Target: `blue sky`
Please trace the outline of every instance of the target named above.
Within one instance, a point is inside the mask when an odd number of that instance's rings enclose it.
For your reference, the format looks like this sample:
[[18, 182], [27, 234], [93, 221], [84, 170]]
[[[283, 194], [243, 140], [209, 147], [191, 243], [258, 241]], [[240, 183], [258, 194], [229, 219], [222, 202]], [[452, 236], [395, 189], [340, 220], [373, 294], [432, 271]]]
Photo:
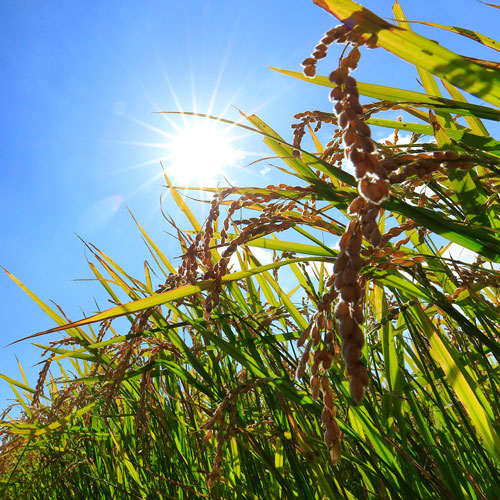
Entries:
[[[169, 230], [158, 209], [163, 190], [158, 159], [165, 154], [166, 133], [174, 133], [175, 127], [155, 110], [197, 110], [238, 120], [234, 105], [246, 113], [255, 112], [284, 136], [289, 137], [293, 114], [310, 109], [331, 110], [326, 89], [285, 78], [267, 68], [273, 66], [297, 70], [325, 31], [339, 23], [308, 0], [254, 0], [250, 2], [221, 0], [104, 1], [49, 1], [2, 0], [0, 11], [4, 24], [0, 36], [0, 53], [3, 77], [0, 81], [0, 111], [2, 118], [0, 161], [3, 179], [0, 196], [1, 230], [0, 263], [44, 300], [55, 300], [72, 320], [96, 311], [94, 298], [105, 308], [98, 284], [72, 280], [90, 277], [83, 244], [74, 233], [105, 251], [132, 274], [141, 277], [147, 252], [127, 211], [127, 206], [170, 258], [179, 255], [179, 249], [165, 231]], [[441, 1], [402, 1], [407, 18], [463, 26], [497, 39], [500, 12], [473, 0]], [[0, 298], [3, 308], [2, 346], [19, 338], [52, 326], [51, 320], [5, 275], [0, 277]], [[362, 81], [419, 90], [415, 70], [380, 49], [362, 58], [356, 77]], [[273, 182], [273, 171], [263, 174], [266, 162], [242, 169], [244, 164], [269, 154], [259, 140], [237, 133], [235, 147], [247, 153], [243, 161], [225, 173], [240, 185], [265, 185]], [[2, 373], [17, 378], [16, 354], [33, 381], [39, 351], [24, 343], [0, 350]], [[420, 26], [414, 29], [465, 55], [494, 59], [496, 54], [465, 38]], [[384, 17], [392, 17], [392, 1], [372, 0], [361, 3]], [[331, 56], [317, 67], [319, 74], [329, 74], [341, 49], [333, 47]], [[178, 210], [166, 196], [162, 208], [182, 224]], [[0, 399], [10, 392], [5, 383], [1, 385]]]

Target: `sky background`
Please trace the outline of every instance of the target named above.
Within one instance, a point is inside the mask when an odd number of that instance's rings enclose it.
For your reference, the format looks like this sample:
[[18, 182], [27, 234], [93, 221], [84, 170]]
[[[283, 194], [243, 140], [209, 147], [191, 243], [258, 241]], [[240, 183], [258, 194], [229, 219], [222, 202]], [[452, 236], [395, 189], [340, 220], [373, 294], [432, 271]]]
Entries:
[[[98, 283], [73, 281], [90, 277], [84, 245], [77, 235], [106, 252], [133, 276], [143, 278], [143, 262], [149, 257], [126, 206], [175, 265], [180, 250], [166, 231], [170, 230], [158, 209], [163, 195], [162, 208], [183, 227], [188, 227], [163, 187], [159, 158], [167, 154], [168, 136], [184, 125], [181, 116], [169, 120], [155, 111], [178, 110], [206, 112], [237, 121], [237, 107], [247, 114], [255, 113], [286, 138], [290, 138], [293, 115], [304, 110], [331, 110], [327, 89], [291, 79], [270, 70], [268, 65], [300, 71], [300, 62], [308, 56], [325, 31], [339, 23], [309, 0], [206, 0], [48, 1], [1, 0], [0, 52], [2, 75], [0, 82], [0, 111], [1, 115], [0, 166], [3, 175], [0, 187], [0, 263], [45, 301], [54, 300], [73, 321], [96, 311], [95, 299], [103, 309], [107, 307]], [[54, 326], [50, 319], [4, 274], [0, 276], [0, 298], [3, 314], [0, 348], [1, 373], [18, 379], [17, 355], [32, 384], [36, 377], [40, 352], [27, 342], [4, 348], [11, 341]], [[401, 3], [408, 19], [461, 26], [498, 39], [500, 12], [473, 0], [406, 0]], [[421, 91], [413, 68], [379, 48], [363, 57], [355, 76], [361, 81]], [[233, 145], [245, 155], [225, 173], [235, 184], [263, 186], [274, 182], [276, 177], [264, 161], [245, 168], [247, 164], [270, 154], [258, 138], [236, 132]], [[495, 60], [496, 53], [457, 35], [417, 25], [413, 28], [461, 54]], [[383, 17], [392, 18], [392, 1], [372, 0], [361, 3]], [[341, 47], [331, 47], [331, 55], [318, 65], [318, 74], [327, 75], [335, 66]], [[0, 403], [11, 393], [7, 384], [0, 381]], [[377, 131], [374, 138], [386, 137], [389, 131]], [[206, 208], [195, 208], [201, 218]]]

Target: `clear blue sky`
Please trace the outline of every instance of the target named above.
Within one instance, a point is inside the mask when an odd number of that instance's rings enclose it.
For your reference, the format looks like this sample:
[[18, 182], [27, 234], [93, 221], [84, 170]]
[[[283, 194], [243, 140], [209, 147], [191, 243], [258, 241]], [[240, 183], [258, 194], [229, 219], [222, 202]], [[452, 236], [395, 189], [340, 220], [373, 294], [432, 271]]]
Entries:
[[[132, 274], [140, 278], [147, 252], [126, 210], [126, 205], [171, 258], [180, 251], [164, 231], [170, 230], [157, 209], [162, 190], [158, 158], [165, 154], [165, 137], [155, 129], [172, 133], [172, 125], [153, 111], [177, 109], [207, 111], [237, 120], [232, 104], [247, 113], [256, 112], [284, 136], [291, 137], [290, 126], [294, 113], [311, 109], [331, 110], [326, 89], [291, 80], [268, 69], [267, 65], [297, 70], [325, 31], [339, 23], [308, 0], [204, 0], [48, 1], [2, 0], [0, 10], [3, 25], [0, 36], [2, 75], [0, 82], [0, 111], [2, 118], [0, 153], [2, 180], [0, 198], [0, 262], [43, 299], [56, 301], [73, 320], [95, 312], [94, 297], [105, 307], [98, 284], [71, 280], [90, 277], [83, 245], [75, 233], [107, 252]], [[432, 21], [469, 28], [498, 39], [500, 12], [473, 0], [402, 0], [407, 19]], [[6, 275], [0, 277], [0, 297], [3, 313], [0, 346], [54, 325]], [[415, 70], [380, 49], [363, 58], [356, 76], [361, 81], [418, 89]], [[16, 354], [33, 381], [39, 351], [24, 343], [0, 350], [1, 372], [18, 379]], [[465, 55], [494, 59], [497, 54], [461, 37], [419, 26], [414, 29]], [[262, 164], [245, 169], [228, 169], [227, 175], [241, 184], [264, 185], [273, 182], [272, 171], [263, 176]], [[266, 147], [254, 138], [242, 137], [235, 145], [240, 149], [266, 156]], [[392, 1], [372, 0], [361, 3], [383, 16], [391, 17]], [[337, 57], [333, 55], [318, 66], [319, 74], [328, 74]], [[176, 219], [180, 214], [167, 197], [162, 207]], [[0, 381], [0, 401], [10, 392], [7, 385]], [[247, 155], [248, 163], [258, 157]]]

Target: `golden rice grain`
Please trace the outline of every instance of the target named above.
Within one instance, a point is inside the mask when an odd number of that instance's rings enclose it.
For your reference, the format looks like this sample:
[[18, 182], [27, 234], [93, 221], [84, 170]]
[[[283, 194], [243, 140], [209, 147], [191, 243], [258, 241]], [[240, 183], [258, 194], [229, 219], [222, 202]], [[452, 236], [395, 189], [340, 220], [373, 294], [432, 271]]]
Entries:
[[358, 324], [355, 324], [352, 330], [351, 334], [349, 338], [349, 341], [357, 345], [363, 345], [364, 343], [364, 336], [363, 332]]
[[310, 326], [303, 331], [297, 342], [297, 346], [301, 348], [309, 337], [310, 333]]
[[351, 203], [348, 208], [348, 212], [350, 215], [358, 213], [364, 208], [365, 204], [365, 200], [361, 197], [356, 197]]
[[334, 273], [338, 273], [344, 269], [347, 264], [349, 260], [349, 258], [346, 253], [341, 251], [338, 255], [335, 261], [333, 269]]
[[311, 57], [307, 58], [300, 64], [303, 66], [311, 66], [315, 64], [316, 62], [315, 58]]
[[325, 406], [324, 406], [322, 410], [321, 416], [321, 420], [324, 426], [327, 426], [330, 422], [332, 418], [332, 413], [329, 407]]
[[412, 259], [413, 261], [418, 263], [426, 261], [426, 257], [424, 256], [413, 256]]
[[336, 87], [332, 89], [330, 93], [330, 99], [333, 101], [338, 101], [342, 98], [344, 94], [343, 90], [339, 87]]
[[306, 66], [305, 68], [304, 66], [303, 73], [308, 77], [313, 78], [316, 74], [316, 70], [315, 66]]
[[354, 326], [354, 320], [349, 316], [344, 316], [346, 317], [342, 317], [339, 321], [339, 333], [342, 339], [344, 339], [352, 334], [352, 333]]
[[348, 303], [344, 301], [339, 301], [336, 306], [335, 309], [334, 314], [337, 319], [349, 316], [350, 312]]
[[323, 436], [324, 437], [324, 441], [327, 446], [328, 447], [329, 447], [333, 444], [335, 437], [328, 429], [326, 429]]
[[333, 408], [334, 406], [333, 396], [332, 395], [330, 390], [328, 390], [323, 392], [323, 402], [326, 408]]
[[329, 276], [325, 282], [325, 287], [329, 288], [333, 286], [335, 279], [335, 274], [333, 274]]
[[399, 258], [394, 258], [389, 261], [393, 264], [397, 265], [401, 265], [405, 263], [406, 261], [405, 259]]
[[344, 270], [342, 274], [343, 280], [344, 283], [348, 285], [352, 284], [356, 281], [357, 277], [357, 272], [352, 268], [353, 267], [348, 265]]
[[355, 289], [353, 285], [346, 285], [340, 290], [340, 294], [342, 298], [343, 301], [348, 302], [353, 302], [356, 300], [356, 296]]
[[350, 383], [349, 385], [351, 397], [356, 404], [360, 404], [361, 403], [365, 393], [366, 387], [361, 379], [357, 375], [353, 375], [350, 379]]
[[316, 375], [311, 378], [310, 385], [312, 392], [312, 399], [317, 400], [319, 396], [319, 387], [320, 389], [319, 382], [319, 377]]
[[[323, 370], [328, 371], [331, 367], [333, 363], [333, 355], [329, 352], [325, 350], [322, 362]], [[325, 338], [325, 344], [327, 341], [325, 336]]]
[[362, 307], [359, 303], [357, 303], [353, 306], [352, 315], [353, 318], [358, 324], [362, 324], [364, 321], [364, 316], [363, 312]]
[[415, 265], [415, 262], [412, 260], [406, 260], [399, 265], [401, 265], [405, 267], [411, 267]]
[[330, 458], [332, 462], [333, 465], [337, 464], [341, 457], [341, 445], [340, 440], [336, 440], [332, 445], [330, 449]]
[[343, 276], [343, 272], [339, 272], [336, 276], [334, 284], [336, 290], [341, 291], [344, 287], [345, 285]]

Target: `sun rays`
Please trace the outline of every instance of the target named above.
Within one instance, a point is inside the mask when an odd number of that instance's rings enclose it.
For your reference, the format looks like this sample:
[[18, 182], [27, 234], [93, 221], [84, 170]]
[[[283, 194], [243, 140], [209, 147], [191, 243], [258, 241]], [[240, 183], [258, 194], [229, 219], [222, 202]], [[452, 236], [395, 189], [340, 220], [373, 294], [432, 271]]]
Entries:
[[205, 119], [184, 127], [175, 134], [168, 146], [170, 153], [167, 158], [169, 162], [167, 169], [175, 182], [184, 185], [190, 185], [194, 183], [201, 185], [214, 185], [224, 174], [224, 169], [238, 164], [245, 156], [244, 152], [233, 147], [231, 138], [228, 137], [227, 129], [218, 128], [217, 123], [208, 123]]
[[[174, 88], [165, 61], [158, 51], [156, 55], [158, 67], [162, 76], [163, 89], [168, 93], [161, 97], [144, 94], [151, 106], [154, 121], [132, 116], [120, 107], [116, 113], [145, 129], [150, 136], [143, 141], [124, 142], [124, 144], [152, 150], [148, 158], [120, 169], [118, 173], [139, 169], [145, 172], [144, 180], [136, 184], [128, 194], [123, 196], [126, 201], [149, 190], [152, 185], [163, 184], [164, 172], [177, 188], [209, 187], [219, 187], [238, 182], [233, 179], [238, 178], [235, 172], [253, 163], [254, 158], [262, 158], [264, 154], [249, 146], [248, 137], [255, 134], [237, 127], [240, 123], [245, 122], [245, 118], [237, 113], [232, 124], [227, 121], [207, 116], [214, 114], [222, 118], [237, 101], [235, 100], [248, 83], [244, 78], [230, 95], [225, 95], [221, 85], [227, 59], [232, 47], [230, 42], [220, 64], [219, 70], [215, 72], [212, 90], [208, 94], [194, 84], [201, 80], [194, 77], [198, 70], [188, 56], [186, 60], [186, 73], [191, 76], [190, 83], [186, 87]], [[248, 114], [256, 113], [282, 94], [289, 90], [288, 86], [269, 99], [264, 100], [244, 111]], [[263, 177], [269, 170], [256, 169], [255, 171], [245, 170], [245, 175]], [[185, 99], [192, 101], [190, 105], [186, 105]], [[161, 117], [161, 122], [157, 121], [155, 115]], [[191, 113], [181, 111], [191, 108]]]

